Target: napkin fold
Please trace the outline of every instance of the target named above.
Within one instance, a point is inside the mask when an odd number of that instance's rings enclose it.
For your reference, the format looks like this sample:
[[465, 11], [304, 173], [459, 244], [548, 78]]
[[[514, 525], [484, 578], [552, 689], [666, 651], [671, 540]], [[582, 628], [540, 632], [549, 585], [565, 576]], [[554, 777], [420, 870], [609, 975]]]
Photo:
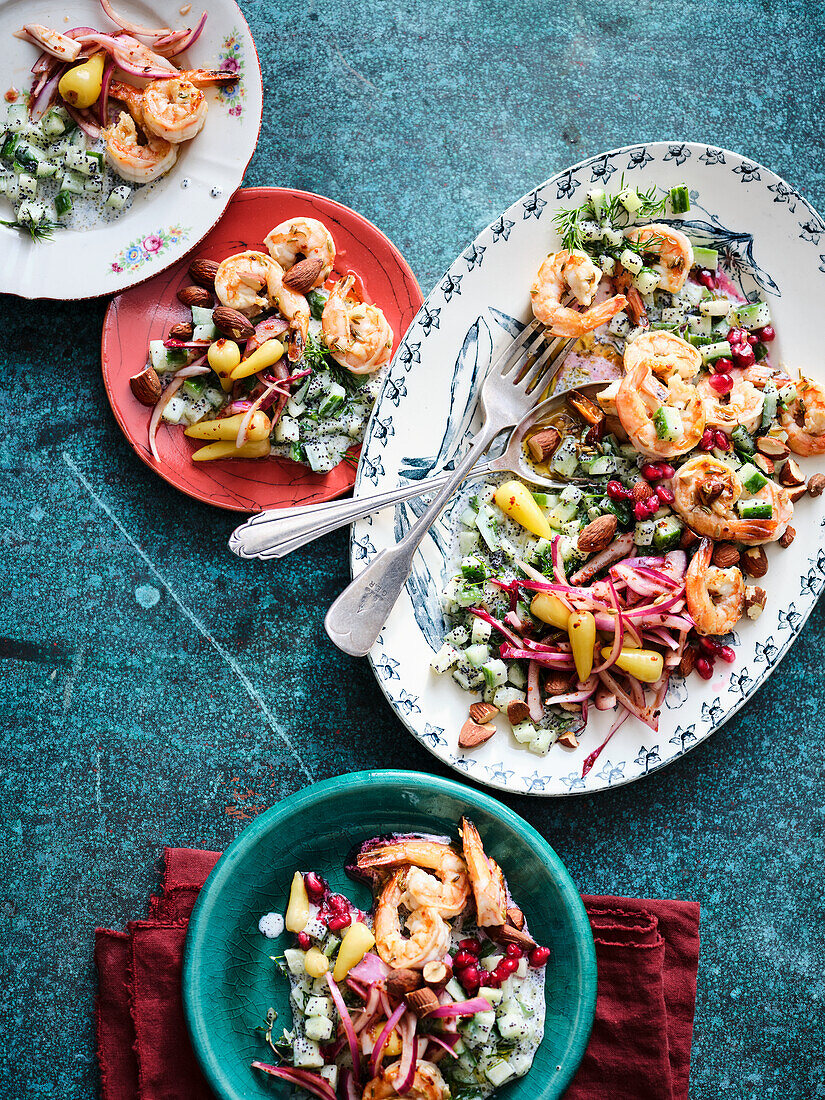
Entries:
[[[565, 1100], [687, 1100], [699, 947], [699, 905], [695, 902], [583, 896], [594, 934], [598, 973], [598, 996], [592, 1035], [579, 1070], [565, 1094]], [[162, 892], [149, 898], [147, 918], [130, 922], [125, 932], [97, 928], [95, 935], [95, 961], [98, 973], [96, 1012], [97, 1048], [101, 1072], [102, 1100], [214, 1100], [200, 1071], [187, 1034], [181, 998], [182, 958], [188, 920], [201, 887], [220, 856], [218, 852], [166, 848]]]

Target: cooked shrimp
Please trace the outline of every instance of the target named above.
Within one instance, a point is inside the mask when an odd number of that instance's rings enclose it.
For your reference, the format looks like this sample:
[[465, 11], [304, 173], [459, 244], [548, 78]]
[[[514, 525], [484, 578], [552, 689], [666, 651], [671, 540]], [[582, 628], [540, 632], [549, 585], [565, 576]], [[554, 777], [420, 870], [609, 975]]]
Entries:
[[804, 456], [816, 455], [825, 453], [825, 391], [821, 385], [803, 377], [796, 382], [797, 398], [782, 409], [779, 418], [780, 423], [786, 432], [788, 445], [794, 453]]
[[736, 380], [742, 379], [750, 382], [759, 389], [763, 389], [768, 382], [772, 382], [780, 388], [791, 382], [791, 378], [783, 368], [770, 366], [761, 361], [746, 368], [732, 368], [727, 372]]
[[[469, 882], [466, 861], [447, 843], [416, 838], [409, 838], [371, 848], [359, 854], [357, 865], [360, 870], [370, 871], [409, 866], [414, 869], [407, 874], [406, 891], [411, 904], [409, 908], [427, 907], [436, 908], [443, 918], [455, 917], [464, 910], [469, 896]], [[436, 877], [420, 869], [436, 871]]]
[[708, 538], [703, 538], [688, 567], [685, 581], [687, 607], [698, 633], [704, 635], [721, 635], [730, 631], [741, 617], [744, 609], [745, 586], [742, 574], [738, 567], [723, 569], [711, 564], [713, 542]]
[[793, 506], [785, 490], [769, 480], [755, 496], [754, 500], [772, 503], [773, 515], [767, 518], [741, 518], [735, 507], [742, 493], [742, 484], [730, 466], [710, 455], [696, 455], [678, 469], [672, 481], [674, 496], [673, 508], [696, 534], [716, 540], [730, 540], [752, 545], [773, 541], [781, 537], [793, 515]]
[[485, 854], [478, 831], [472, 822], [463, 816], [459, 830], [462, 836], [464, 855], [476, 904], [477, 916], [477, 924], [481, 927], [497, 926], [505, 923], [506, 917], [507, 900], [503, 874], [497, 863]]
[[112, 81], [109, 90], [110, 97], [118, 100], [127, 106], [132, 117], [138, 126], [142, 128], [144, 124], [143, 111], [143, 89], [122, 81]]
[[[631, 441], [643, 455], [655, 458], [673, 458], [691, 451], [699, 442], [705, 427], [705, 418], [701, 400], [694, 386], [674, 374], [669, 378], [666, 387], [655, 377], [650, 360], [641, 360], [621, 380], [616, 396], [616, 409], [622, 425]], [[659, 437], [654, 419], [663, 408], [675, 411], [679, 416], [681, 427], [675, 439], [666, 440]]]
[[192, 139], [199, 133], [205, 123], [208, 107], [204, 93], [188, 80], [179, 78], [152, 81], [143, 91], [144, 126], [146, 130], [175, 144]]
[[680, 231], [661, 223], [650, 224], [625, 230], [625, 237], [642, 247], [643, 252], [657, 256], [659, 261], [651, 265], [660, 275], [660, 288], [676, 294], [683, 286], [694, 263], [694, 256], [692, 244], [686, 235]]
[[224, 85], [237, 82], [239, 78], [237, 73], [225, 70], [216, 70], [198, 69], [196, 70], [180, 70], [178, 75], [199, 88], [211, 86]]
[[290, 323], [290, 333], [288, 347], [288, 357], [291, 362], [298, 362], [303, 355], [309, 326], [310, 312], [306, 298], [301, 294], [285, 286], [283, 281], [284, 269], [277, 260], [270, 259], [267, 284], [270, 298], [278, 307], [284, 318]]
[[215, 278], [215, 292], [221, 304], [237, 310], [249, 318], [259, 314], [270, 305], [270, 297], [268, 289], [268, 279], [273, 261], [266, 254], [256, 251], [247, 251], [225, 258], [219, 266]]
[[146, 144], [140, 144], [134, 119], [128, 113], [120, 112], [119, 120], [103, 130], [107, 159], [117, 173], [124, 179], [138, 183], [147, 183], [160, 177], [172, 168], [178, 156], [178, 147], [154, 135], [148, 135]]
[[322, 267], [311, 286], [321, 287], [332, 270], [335, 257], [335, 245], [332, 237], [328, 230], [320, 221], [310, 218], [297, 218], [280, 223], [271, 230], [264, 242], [271, 255], [287, 271], [303, 258], [320, 261]]
[[415, 908], [406, 919], [407, 937], [402, 933], [399, 909], [404, 902], [406, 870], [400, 869], [394, 872], [382, 889], [375, 912], [374, 932], [379, 956], [389, 966], [396, 969], [409, 968], [420, 969], [428, 962], [442, 959], [450, 944], [450, 927], [434, 909]]
[[[412, 1086], [403, 1095], [408, 1100], [445, 1100], [450, 1094], [445, 1081], [437, 1066], [429, 1061], [417, 1060]], [[371, 1080], [364, 1089], [362, 1100], [398, 1100], [401, 1095], [396, 1090], [396, 1085], [403, 1082], [398, 1081], [400, 1061], [384, 1068], [380, 1076]]]
[[626, 344], [624, 355], [624, 368], [627, 373], [642, 360], [647, 360], [656, 376], [666, 380], [674, 373], [687, 382], [701, 370], [702, 360], [699, 350], [677, 335], [666, 331], [650, 331], [642, 334]]
[[[580, 337], [602, 325], [627, 305], [627, 299], [623, 294], [616, 295], [596, 305], [591, 305], [602, 273], [583, 251], [562, 250], [548, 255], [540, 267], [531, 289], [532, 308], [535, 317], [556, 336]], [[582, 313], [561, 303], [568, 293], [572, 294], [586, 308]]]
[[323, 335], [333, 358], [353, 374], [370, 374], [381, 368], [390, 359], [393, 343], [393, 332], [380, 308], [372, 304], [358, 303], [346, 297], [354, 282], [354, 276], [348, 275], [336, 283], [324, 308], [322, 316]]
[[753, 431], [760, 425], [764, 404], [764, 394], [750, 382], [743, 379], [735, 381], [726, 399], [714, 390], [708, 376], [702, 376], [695, 385], [702, 401], [707, 426], [731, 434], [737, 426], [743, 426], [749, 431]]

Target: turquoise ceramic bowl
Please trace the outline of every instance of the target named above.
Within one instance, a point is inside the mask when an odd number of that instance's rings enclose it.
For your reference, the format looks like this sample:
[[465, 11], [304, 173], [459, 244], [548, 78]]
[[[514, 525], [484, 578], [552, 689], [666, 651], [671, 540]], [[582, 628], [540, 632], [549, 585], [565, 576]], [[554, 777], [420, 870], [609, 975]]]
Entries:
[[453, 781], [406, 771], [363, 771], [326, 780], [287, 798], [254, 820], [226, 851], [202, 889], [189, 924], [184, 962], [183, 989], [186, 1016], [194, 1048], [209, 1084], [222, 1100], [270, 1099], [289, 1095], [290, 1086], [250, 1069], [253, 1058], [267, 1059], [268, 1049], [257, 1029], [271, 1005], [279, 1012], [278, 1028], [291, 1025], [287, 983], [270, 959], [293, 941], [289, 934], [276, 941], [265, 939], [256, 929], [261, 914], [285, 909], [290, 881], [296, 869], [316, 869], [363, 908], [370, 904], [369, 891], [347, 878], [342, 867], [353, 845], [377, 834], [396, 830], [456, 835], [456, 823], [465, 812], [479, 827], [487, 852], [503, 866], [512, 894], [525, 913], [533, 936], [554, 949], [547, 970], [545, 1035], [529, 1074], [504, 1086], [499, 1093], [508, 1100], [552, 1100], [561, 1096], [580, 1062], [590, 1034], [596, 999], [596, 964], [590, 925], [575, 885], [552, 848], [523, 819], [492, 798]]

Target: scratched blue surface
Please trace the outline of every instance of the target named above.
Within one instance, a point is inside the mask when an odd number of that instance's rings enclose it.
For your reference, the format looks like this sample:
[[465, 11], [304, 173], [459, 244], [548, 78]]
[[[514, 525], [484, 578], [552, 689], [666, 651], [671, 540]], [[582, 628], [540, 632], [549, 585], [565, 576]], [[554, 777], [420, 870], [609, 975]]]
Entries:
[[[233, 518], [180, 497], [138, 462], [116, 428], [99, 377], [99, 337], [105, 303], [31, 305], [7, 297], [0, 304], [4, 340], [0, 461], [3, 476], [0, 572], [2, 813], [0, 1097], [89, 1098], [99, 1089], [92, 1043], [92, 931], [141, 914], [163, 844], [221, 847], [256, 813], [313, 778], [367, 766], [439, 767], [408, 736], [387, 707], [366, 666], [333, 650], [321, 628], [323, 612], [347, 579], [345, 536], [339, 532], [277, 565], [243, 565], [225, 549]], [[266, 93], [260, 144], [246, 183], [293, 185], [339, 198], [379, 224], [402, 249], [426, 292], [461, 247], [506, 204], [565, 165], [606, 148], [644, 139], [682, 138], [729, 146], [767, 164], [825, 208], [825, 182], [820, 135], [825, 14], [813, 3], [728, 0], [693, 4], [490, 0], [452, 5], [431, 0], [309, 3], [301, 7], [274, 0], [244, 4], [260, 50]], [[823, 654], [825, 622], [820, 607], [776, 675], [726, 728], [688, 757], [642, 783], [584, 801], [507, 801], [548, 836], [584, 892], [698, 898], [704, 910], [691, 1096], [796, 1100], [825, 1097], [823, 1054]]]

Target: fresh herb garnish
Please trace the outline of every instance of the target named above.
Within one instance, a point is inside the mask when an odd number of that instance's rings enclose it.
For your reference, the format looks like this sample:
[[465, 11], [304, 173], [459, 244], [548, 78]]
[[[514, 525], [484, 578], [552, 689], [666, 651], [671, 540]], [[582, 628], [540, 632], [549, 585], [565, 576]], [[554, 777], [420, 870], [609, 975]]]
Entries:
[[[619, 197], [626, 189], [625, 177], [623, 173], [616, 193], [604, 195], [598, 213], [589, 197], [578, 207], [562, 209], [555, 214], [553, 219], [555, 228], [562, 238], [562, 247], [569, 250], [586, 248], [587, 243], [581, 235], [581, 222], [594, 220], [617, 229], [623, 229], [630, 223], [631, 217], [621, 202]], [[633, 216], [634, 220], [650, 219], [665, 212], [668, 196], [667, 191], [662, 196], [657, 195], [657, 189], [655, 184], [645, 191], [636, 190], [641, 204]], [[599, 243], [598, 252], [606, 251]]]
[[37, 242], [48, 241], [53, 239], [54, 230], [65, 227], [57, 223], [49, 221], [45, 221], [34, 223], [4, 220], [0, 220], [0, 224], [24, 233], [28, 233], [33, 241]]
[[356, 393], [366, 382], [368, 376], [356, 376], [336, 362], [331, 355], [328, 347], [319, 339], [308, 333], [306, 340], [303, 357], [304, 365], [316, 372], [321, 371], [327, 371], [336, 383], [341, 385], [348, 394]]

